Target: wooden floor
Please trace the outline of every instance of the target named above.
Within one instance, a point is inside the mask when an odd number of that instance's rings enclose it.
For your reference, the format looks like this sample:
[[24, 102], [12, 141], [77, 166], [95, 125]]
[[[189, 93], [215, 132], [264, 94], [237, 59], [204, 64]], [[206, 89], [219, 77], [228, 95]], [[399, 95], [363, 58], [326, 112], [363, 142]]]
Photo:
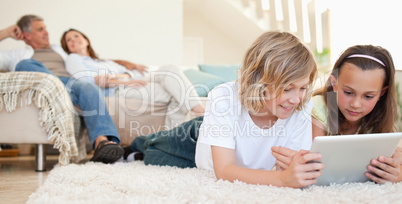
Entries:
[[[46, 159], [46, 172], [36, 172], [35, 169], [36, 164], [35, 161], [35, 156], [28, 156], [6, 157], [0, 157], [0, 203], [4, 203], [6, 204], [11, 203], [13, 204], [26, 203], [29, 197], [44, 181], [49, 173], [58, 162], [58, 155], [48, 155]], [[82, 162], [88, 161], [92, 156], [90, 153]]]

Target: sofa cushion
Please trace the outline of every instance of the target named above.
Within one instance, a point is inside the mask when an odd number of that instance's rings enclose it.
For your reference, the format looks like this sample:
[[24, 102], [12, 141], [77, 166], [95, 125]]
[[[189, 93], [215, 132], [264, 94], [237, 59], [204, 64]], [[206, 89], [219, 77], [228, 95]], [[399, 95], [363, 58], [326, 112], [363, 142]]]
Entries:
[[146, 135], [161, 131], [166, 128], [165, 124], [165, 120], [167, 108], [168, 104], [164, 103], [153, 103], [139, 99], [127, 98], [112, 96], [104, 98], [109, 112], [115, 124], [119, 134], [120, 138], [120, 143], [123, 145], [130, 145], [133, 140], [138, 136], [142, 135]]
[[200, 64], [198, 66], [200, 70], [200, 71], [214, 75], [224, 79], [225, 82], [233, 81], [237, 80], [238, 76], [238, 70], [240, 69], [240, 65], [212, 65]]
[[188, 78], [195, 88], [197, 92], [200, 97], [205, 97], [207, 96], [209, 91], [210, 91], [215, 87], [225, 82], [225, 80], [220, 77], [207, 73], [197, 70], [193, 69], [189, 69], [184, 71], [185, 76]]

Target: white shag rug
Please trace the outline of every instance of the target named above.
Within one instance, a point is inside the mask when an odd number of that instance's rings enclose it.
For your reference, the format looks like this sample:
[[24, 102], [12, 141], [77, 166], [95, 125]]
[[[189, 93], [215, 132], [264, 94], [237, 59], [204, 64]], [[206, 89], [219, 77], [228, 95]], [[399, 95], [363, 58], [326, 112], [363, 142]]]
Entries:
[[73, 164], [62, 167], [57, 167], [52, 170], [43, 184], [29, 198], [28, 203], [126, 203], [255, 203], [402, 203], [402, 183], [378, 185], [371, 182], [363, 183], [355, 183], [323, 187], [313, 186], [303, 189], [282, 188], [262, 185], [251, 185], [240, 182], [232, 182], [217, 180], [212, 172], [195, 168], [191, 169], [183, 169], [172, 167], [146, 166], [140, 161], [127, 163], [116, 163], [111, 165], [89, 162], [85, 164]]

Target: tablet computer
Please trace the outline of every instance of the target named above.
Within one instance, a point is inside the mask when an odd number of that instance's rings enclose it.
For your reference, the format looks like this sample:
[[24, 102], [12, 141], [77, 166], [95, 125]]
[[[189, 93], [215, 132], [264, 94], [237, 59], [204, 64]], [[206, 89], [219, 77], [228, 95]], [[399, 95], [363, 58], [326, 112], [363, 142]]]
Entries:
[[353, 182], [364, 182], [370, 180], [363, 174], [369, 170], [365, 169], [372, 159], [377, 158], [380, 156], [384, 156], [391, 157], [402, 137], [401, 131], [396, 133], [387, 133], [365, 134], [350, 135], [328, 136], [315, 137], [310, 152], [319, 153], [323, 156], [318, 162], [322, 162], [325, 166], [320, 177], [318, 177], [315, 185], [329, 185], [333, 183], [338, 184]]

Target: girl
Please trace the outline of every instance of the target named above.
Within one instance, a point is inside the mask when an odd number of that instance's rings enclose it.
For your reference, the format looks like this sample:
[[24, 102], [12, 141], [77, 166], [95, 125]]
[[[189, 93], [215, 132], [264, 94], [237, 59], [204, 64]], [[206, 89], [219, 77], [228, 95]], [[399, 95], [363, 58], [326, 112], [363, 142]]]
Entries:
[[[313, 98], [314, 106], [312, 114], [313, 130], [313, 138], [317, 136], [332, 135], [396, 132], [394, 125], [396, 118], [397, 102], [394, 78], [395, 68], [390, 54], [386, 49], [370, 45], [358, 45], [349, 48], [342, 54], [336, 62], [329, 78], [323, 88], [317, 92]], [[372, 180], [379, 183], [384, 183], [388, 181], [396, 182], [402, 180], [401, 170], [401, 166], [398, 161], [400, 159], [396, 152], [392, 158], [381, 156], [377, 159], [373, 159], [366, 168], [376, 174], [365, 173], [366, 176]], [[295, 153], [287, 149], [272, 147], [274, 156], [278, 159], [277, 163], [282, 169], [286, 169], [290, 161], [288, 157]]]
[[289, 168], [283, 171], [271, 171], [276, 162], [269, 147], [282, 145], [297, 151], [311, 147], [311, 128], [310, 115], [312, 107], [309, 92], [317, 71], [314, 59], [310, 51], [292, 34], [277, 32], [267, 32], [260, 36], [252, 45], [247, 52], [240, 71], [240, 79], [236, 82], [231, 82], [217, 87], [209, 93], [205, 116], [197, 118], [171, 130], [149, 135], [137, 137], [133, 142], [130, 147], [126, 147], [124, 157], [129, 158], [132, 151], [136, 157], [140, 151], [146, 164], [175, 166], [182, 167], [196, 167], [214, 171], [217, 178], [232, 181], [237, 180], [252, 184], [260, 184], [293, 187], [297, 188], [313, 184], [321, 173], [322, 164], [306, 162], [322, 157], [318, 154], [297, 154], [293, 159]]
[[[173, 114], [167, 114], [166, 126], [172, 127], [185, 121], [188, 113], [191, 112], [197, 116], [204, 114], [204, 108], [197, 94], [189, 81], [181, 71], [175, 66], [171, 65], [162, 67], [145, 77], [138, 72], [134, 72], [125, 68], [125, 67], [109, 60], [100, 60], [95, 53], [87, 36], [75, 29], [70, 29], [64, 33], [61, 39], [61, 43], [63, 48], [69, 55], [66, 61], [66, 69], [75, 78], [95, 83], [104, 90], [105, 96], [115, 95], [117, 92], [120, 97], [136, 98], [152, 102], [156, 102], [169, 104], [168, 111]], [[136, 64], [136, 68], [142, 68], [144, 67]]]

